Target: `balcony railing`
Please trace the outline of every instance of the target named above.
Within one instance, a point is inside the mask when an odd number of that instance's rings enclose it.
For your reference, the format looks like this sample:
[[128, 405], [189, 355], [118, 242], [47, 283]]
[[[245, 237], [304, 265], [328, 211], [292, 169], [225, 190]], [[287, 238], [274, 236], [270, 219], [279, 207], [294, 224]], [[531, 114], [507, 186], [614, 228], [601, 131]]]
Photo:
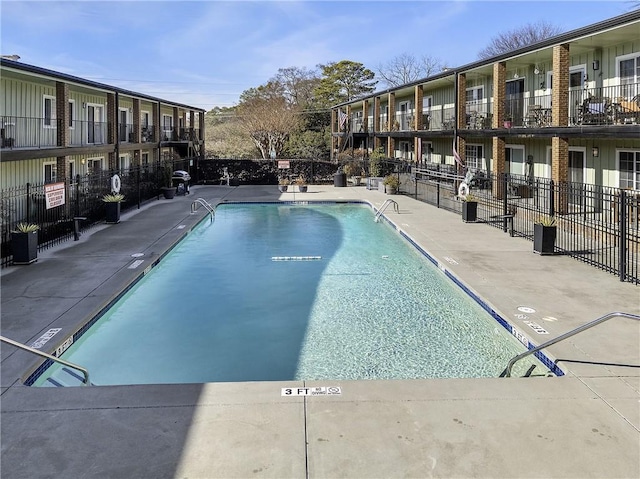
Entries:
[[579, 125], [615, 125], [640, 124], [640, 83], [607, 87], [589, 88], [570, 92], [569, 99], [569, 118], [570, 124]]
[[107, 123], [105, 122], [86, 121], [74, 120], [72, 129], [70, 127], [69, 138], [69, 145], [72, 146], [99, 145], [107, 143]]
[[11, 148], [38, 148], [55, 147], [57, 144], [57, 128], [61, 126], [60, 120], [40, 118], [35, 118], [11, 116], [1, 116], [0, 121], [1, 145], [2, 149]]

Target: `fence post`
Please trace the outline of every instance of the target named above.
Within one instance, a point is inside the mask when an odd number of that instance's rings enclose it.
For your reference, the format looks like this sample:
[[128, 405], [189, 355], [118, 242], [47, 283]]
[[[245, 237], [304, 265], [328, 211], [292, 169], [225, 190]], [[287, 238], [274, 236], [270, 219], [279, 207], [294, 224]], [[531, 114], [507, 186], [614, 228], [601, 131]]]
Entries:
[[80, 188], [80, 174], [77, 174], [76, 177], [75, 199], [75, 212], [74, 216], [78, 217], [79, 215], [80, 217], [80, 193], [81, 195]]
[[625, 281], [627, 268], [626, 263], [626, 222], [627, 224], [626, 195], [625, 190], [621, 189], [620, 188], [618, 197], [620, 202], [618, 210], [620, 212], [619, 217], [619, 259], [619, 278], [621, 282]]
[[27, 182], [26, 187], [26, 217], [28, 221], [32, 221], [31, 214], [31, 193], [30, 195], [31, 184]]
[[139, 164], [136, 169], [136, 180], [137, 192], [138, 200], [137, 209], [140, 209], [141, 205], [141, 167]]
[[554, 201], [555, 197], [555, 192], [554, 181], [550, 179], [549, 186], [549, 215], [551, 216], [555, 216], [555, 205]]
[[[441, 179], [439, 176], [436, 183], [437, 187], [436, 195], [437, 193], [436, 204], [439, 209], [440, 207], [440, 183]], [[440, 172], [440, 164], [437, 164], [436, 167], [436, 171], [439, 172]]]

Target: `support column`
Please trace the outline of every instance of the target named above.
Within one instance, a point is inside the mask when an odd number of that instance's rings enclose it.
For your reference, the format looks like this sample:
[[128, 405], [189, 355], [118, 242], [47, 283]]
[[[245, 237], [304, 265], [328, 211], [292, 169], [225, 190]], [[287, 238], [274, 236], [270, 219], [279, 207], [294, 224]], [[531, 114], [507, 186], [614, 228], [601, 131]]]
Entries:
[[337, 160], [337, 153], [336, 155], [338, 141], [338, 137], [336, 136], [337, 130], [337, 110], [332, 109], [331, 114], [331, 149], [330, 156], [333, 161]]
[[363, 117], [362, 122], [363, 120], [363, 132], [367, 133], [369, 132], [368, 125], [368, 118], [369, 102], [366, 98], [365, 100], [363, 100], [363, 107], [362, 113]]
[[[374, 134], [380, 133], [380, 97], [376, 96], [374, 99], [373, 123]], [[378, 148], [383, 145], [381, 145], [381, 140], [378, 136], [374, 136], [374, 149]]]
[[[116, 145], [116, 137], [118, 125], [117, 108], [116, 94], [109, 92], [107, 95], [107, 141], [109, 145]], [[118, 165], [117, 166], [118, 159], [116, 154], [114, 151], [110, 151], [108, 157], [108, 163], [107, 167], [110, 171], [117, 169]]]
[[[458, 129], [466, 129], [466, 74], [462, 73], [457, 76], [458, 80], [457, 85], [458, 85], [457, 94], [457, 105], [455, 106], [456, 116], [456, 124]], [[458, 149], [459, 153], [462, 157], [463, 150]]]
[[[56, 124], [57, 146], [61, 147], [65, 147], [69, 146], [69, 121], [70, 117], [69, 104], [69, 88], [67, 83], [57, 81], [56, 84]], [[67, 172], [67, 156], [57, 156], [56, 161], [57, 177], [61, 179], [66, 178]]]
[[133, 140], [134, 143], [140, 143], [141, 139], [141, 123], [140, 119], [141, 115], [140, 110], [140, 99], [134, 97], [133, 102], [133, 116], [132, 120], [133, 124], [132, 126]]
[[569, 44], [563, 44], [553, 47], [553, 77], [552, 100], [552, 122], [553, 126], [568, 126], [569, 81]]
[[413, 129], [417, 131], [424, 129], [423, 120], [423, 89], [423, 85], [416, 85], [414, 91], [414, 106], [415, 104], [414, 112], [414, 116]]
[[[506, 86], [506, 66], [505, 62], [498, 62], [493, 65], [493, 90], [494, 94], [493, 99], [493, 104], [492, 129], [503, 128], [505, 108]], [[504, 162], [504, 140], [502, 139], [503, 160]], [[495, 155], [495, 137], [494, 140], [494, 159]]]
[[390, 132], [396, 130], [395, 127], [396, 117], [395, 108], [396, 110], [395, 101], [395, 92], [388, 92], [388, 116], [387, 120], [388, 126], [388, 131]]

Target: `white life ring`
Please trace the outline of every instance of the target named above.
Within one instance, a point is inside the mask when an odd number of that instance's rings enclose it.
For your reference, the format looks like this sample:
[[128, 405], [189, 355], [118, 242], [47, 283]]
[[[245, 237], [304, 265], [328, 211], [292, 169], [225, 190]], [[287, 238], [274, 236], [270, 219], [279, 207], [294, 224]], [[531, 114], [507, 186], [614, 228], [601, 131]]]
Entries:
[[121, 185], [121, 181], [119, 176], [115, 173], [111, 178], [111, 188], [112, 192], [116, 194], [120, 192]]
[[463, 197], [461, 196], [465, 196], [469, 194], [469, 187], [466, 182], [464, 182], [464, 181], [460, 183], [458, 190], [458, 196]]

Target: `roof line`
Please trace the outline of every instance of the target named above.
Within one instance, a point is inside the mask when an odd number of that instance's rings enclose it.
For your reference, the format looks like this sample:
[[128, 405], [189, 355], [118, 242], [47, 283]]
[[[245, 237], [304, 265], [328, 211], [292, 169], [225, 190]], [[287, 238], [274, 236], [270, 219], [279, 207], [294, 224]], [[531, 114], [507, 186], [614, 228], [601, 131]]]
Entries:
[[206, 112], [205, 109], [167, 100], [160, 98], [110, 85], [86, 79], [72, 75], [20, 62], [2, 58], [0, 61], [0, 66], [37, 74], [71, 82], [116, 93], [137, 97], [147, 100], [169, 104], [173, 106], [181, 107], [192, 110]]
[[443, 72], [427, 77], [422, 78], [408, 83], [378, 91], [366, 96], [353, 100], [334, 105], [333, 108], [349, 105], [357, 101], [374, 98], [397, 90], [403, 88], [414, 86], [423, 83], [449, 77], [463, 71], [470, 70], [478, 67], [492, 64], [510, 58], [519, 56], [523, 54], [555, 45], [564, 43], [570, 40], [574, 40], [584, 36], [626, 24], [640, 21], [640, 7], [639, 9], [586, 26], [554, 36], [536, 43], [492, 57], [472, 62], [458, 67], [450, 68]]

